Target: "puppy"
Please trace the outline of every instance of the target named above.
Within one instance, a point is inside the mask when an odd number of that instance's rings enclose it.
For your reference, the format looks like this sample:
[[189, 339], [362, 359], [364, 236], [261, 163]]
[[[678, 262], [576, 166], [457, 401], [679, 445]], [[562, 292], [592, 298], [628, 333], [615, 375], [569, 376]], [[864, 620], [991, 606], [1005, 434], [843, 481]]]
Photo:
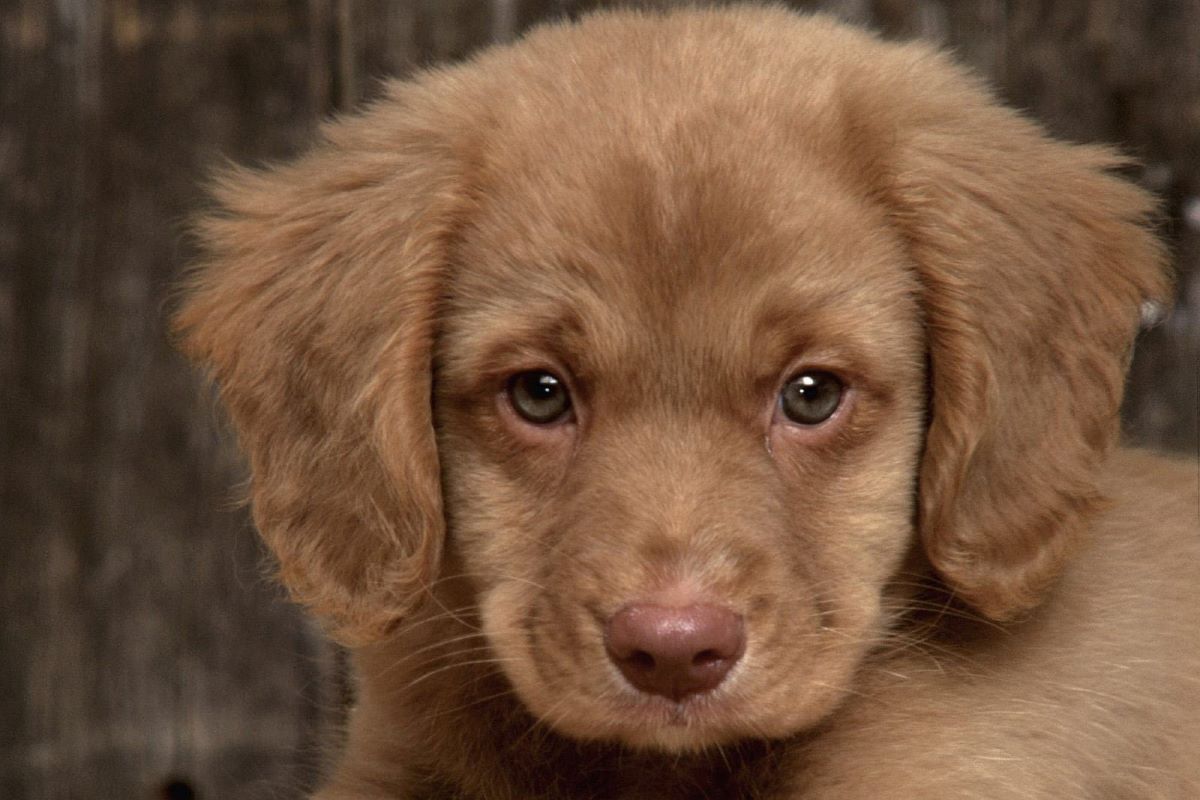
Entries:
[[358, 692], [339, 762], [317, 798], [991, 798], [1198, 798], [1200, 791], [1197, 481], [1195, 466], [1112, 449], [1126, 361], [1142, 304], [1167, 298], [1163, 252], [1147, 227], [1152, 198], [1109, 172], [1123, 162], [1107, 149], [1063, 145], [995, 102], [977, 81], [925, 46], [888, 44], [823, 18], [745, 7], [660, 14], [612, 13], [538, 30], [519, 43], [393, 86], [367, 113], [329, 125], [315, 150], [287, 167], [225, 174], [200, 229], [207, 252], [175, 322], [185, 350], [214, 375], [251, 466], [253, 515], [288, 587], [354, 655]]

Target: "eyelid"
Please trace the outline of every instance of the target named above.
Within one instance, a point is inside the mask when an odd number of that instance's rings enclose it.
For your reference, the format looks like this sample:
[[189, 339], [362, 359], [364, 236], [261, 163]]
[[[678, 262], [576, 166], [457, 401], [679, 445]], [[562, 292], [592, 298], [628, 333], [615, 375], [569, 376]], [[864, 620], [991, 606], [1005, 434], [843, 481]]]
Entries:
[[832, 375], [845, 387], [860, 385], [858, 370], [845, 360], [831, 357], [827, 352], [817, 354], [806, 354], [789, 360], [785, 368], [775, 373], [774, 394], [779, 396], [787, 386], [805, 373], [826, 373]]

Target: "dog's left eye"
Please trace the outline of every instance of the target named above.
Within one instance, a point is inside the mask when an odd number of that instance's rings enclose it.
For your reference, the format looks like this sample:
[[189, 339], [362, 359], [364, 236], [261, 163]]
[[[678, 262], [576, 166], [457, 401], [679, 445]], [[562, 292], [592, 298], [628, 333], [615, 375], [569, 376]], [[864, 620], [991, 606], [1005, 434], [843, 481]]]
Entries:
[[531, 423], [543, 425], [559, 421], [565, 418], [571, 409], [570, 397], [563, 382], [552, 373], [544, 371], [526, 371], [513, 376], [508, 383], [508, 396], [510, 404], [520, 417]]
[[830, 373], [822, 371], [808, 371], [800, 374], [790, 380], [783, 388], [780, 398], [780, 406], [783, 412], [791, 421], [803, 425], [816, 425], [830, 418], [840, 405], [844, 390], [844, 386], [838, 378]]

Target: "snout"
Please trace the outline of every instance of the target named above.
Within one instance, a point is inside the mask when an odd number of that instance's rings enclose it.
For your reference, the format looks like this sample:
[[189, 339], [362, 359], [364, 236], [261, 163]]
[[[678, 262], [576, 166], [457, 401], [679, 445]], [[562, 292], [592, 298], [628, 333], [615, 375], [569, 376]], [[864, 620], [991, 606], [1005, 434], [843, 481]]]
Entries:
[[718, 687], [745, 651], [745, 633], [742, 617], [724, 606], [695, 604], [681, 607], [631, 603], [610, 617], [605, 627], [605, 643], [608, 656], [629, 683], [643, 693], [660, 696], [679, 702], [690, 696], [709, 692]]

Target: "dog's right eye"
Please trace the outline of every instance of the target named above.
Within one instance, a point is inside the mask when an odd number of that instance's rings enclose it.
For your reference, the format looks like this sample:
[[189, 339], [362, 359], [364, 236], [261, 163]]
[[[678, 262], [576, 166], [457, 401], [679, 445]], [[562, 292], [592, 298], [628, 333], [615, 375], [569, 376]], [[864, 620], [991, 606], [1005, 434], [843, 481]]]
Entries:
[[511, 378], [508, 385], [508, 396], [510, 404], [519, 416], [529, 422], [540, 425], [550, 424], [564, 419], [571, 410], [571, 401], [565, 385], [555, 374], [544, 371], [528, 371], [519, 373]]

